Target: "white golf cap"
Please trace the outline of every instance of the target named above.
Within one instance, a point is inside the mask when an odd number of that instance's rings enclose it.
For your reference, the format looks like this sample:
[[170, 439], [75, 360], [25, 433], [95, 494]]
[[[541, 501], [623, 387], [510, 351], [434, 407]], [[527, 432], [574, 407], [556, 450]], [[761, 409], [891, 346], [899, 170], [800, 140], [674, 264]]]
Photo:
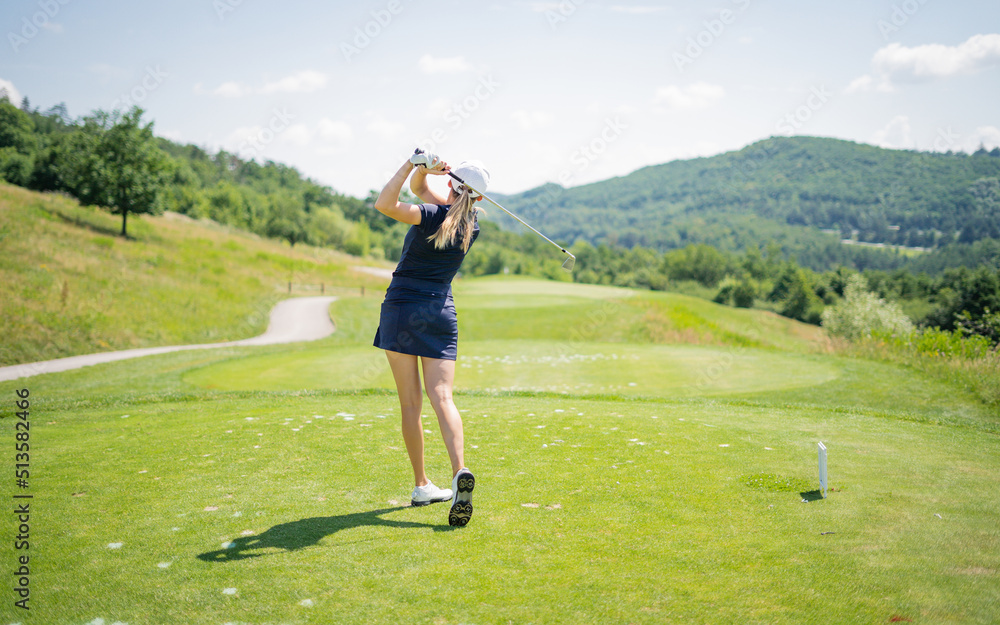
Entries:
[[464, 161], [450, 171], [468, 184], [470, 193], [473, 197], [477, 197], [486, 192], [490, 177], [489, 173], [485, 168], [481, 161]]

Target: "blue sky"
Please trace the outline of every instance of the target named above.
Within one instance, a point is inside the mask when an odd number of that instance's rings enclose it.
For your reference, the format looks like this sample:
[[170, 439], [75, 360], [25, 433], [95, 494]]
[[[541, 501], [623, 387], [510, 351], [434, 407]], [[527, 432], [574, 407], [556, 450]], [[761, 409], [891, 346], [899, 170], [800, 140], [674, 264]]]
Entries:
[[452, 162], [474, 158], [483, 160], [492, 174], [491, 189], [503, 193], [522, 191], [549, 181], [571, 186], [629, 173], [643, 166], [733, 150], [773, 135], [820, 135], [898, 148], [970, 150], [1000, 145], [1000, 6], [995, 0], [814, 0], [719, 0], [696, 2], [567, 0], [553, 2], [359, 1], [180, 0], [158, 3], [69, 0], [6, 0], [1, 23], [6, 42], [0, 43], [0, 86], [44, 109], [63, 101], [73, 116], [135, 103], [144, 107], [159, 136], [286, 163], [339, 191], [358, 196], [380, 187], [417, 144]]

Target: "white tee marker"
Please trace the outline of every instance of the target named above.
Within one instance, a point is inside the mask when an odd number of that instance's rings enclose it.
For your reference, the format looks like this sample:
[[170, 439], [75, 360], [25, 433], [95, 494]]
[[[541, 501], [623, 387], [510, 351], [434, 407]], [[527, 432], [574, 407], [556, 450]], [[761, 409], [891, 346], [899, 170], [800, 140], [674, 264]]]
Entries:
[[818, 467], [820, 487], [823, 497], [826, 498], [827, 490], [827, 449], [823, 443], [819, 441], [818, 446]]

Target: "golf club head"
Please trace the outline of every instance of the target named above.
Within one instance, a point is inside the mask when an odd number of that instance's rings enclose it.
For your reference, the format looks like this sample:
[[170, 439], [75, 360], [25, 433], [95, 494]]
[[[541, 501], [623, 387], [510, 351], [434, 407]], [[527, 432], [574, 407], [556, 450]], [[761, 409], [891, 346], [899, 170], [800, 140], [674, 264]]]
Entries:
[[568, 256], [562, 264], [562, 269], [567, 271], [571, 271], [575, 265], [575, 257], [571, 255], [572, 256]]

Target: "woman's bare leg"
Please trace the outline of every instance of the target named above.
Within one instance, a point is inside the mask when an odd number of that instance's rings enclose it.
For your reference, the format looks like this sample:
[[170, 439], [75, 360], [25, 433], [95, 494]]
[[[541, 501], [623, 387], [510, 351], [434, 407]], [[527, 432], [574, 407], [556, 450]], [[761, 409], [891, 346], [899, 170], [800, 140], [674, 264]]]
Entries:
[[453, 401], [452, 394], [456, 361], [421, 357], [426, 391], [437, 416], [439, 425], [450, 459], [454, 476], [464, 466], [464, 445], [463, 426], [460, 414]]
[[416, 486], [423, 486], [428, 483], [424, 465], [424, 446], [423, 429], [421, 421], [422, 395], [418, 365], [418, 357], [386, 350], [386, 354], [395, 380], [400, 404], [402, 433], [412, 467]]

